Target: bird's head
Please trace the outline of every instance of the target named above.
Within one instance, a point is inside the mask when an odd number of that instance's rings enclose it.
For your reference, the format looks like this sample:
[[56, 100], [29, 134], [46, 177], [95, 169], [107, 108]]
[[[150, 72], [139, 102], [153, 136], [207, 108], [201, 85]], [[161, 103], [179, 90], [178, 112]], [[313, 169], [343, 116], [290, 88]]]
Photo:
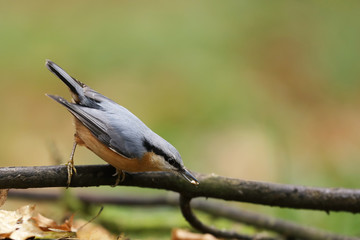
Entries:
[[145, 138], [143, 144], [147, 151], [155, 153], [156, 159], [156, 163], [161, 171], [167, 171], [176, 172], [189, 182], [194, 185], [198, 185], [199, 182], [190, 171], [186, 169], [183, 163], [181, 156], [175, 147], [174, 147], [169, 143], [165, 140], [160, 137], [157, 141], [150, 141]]

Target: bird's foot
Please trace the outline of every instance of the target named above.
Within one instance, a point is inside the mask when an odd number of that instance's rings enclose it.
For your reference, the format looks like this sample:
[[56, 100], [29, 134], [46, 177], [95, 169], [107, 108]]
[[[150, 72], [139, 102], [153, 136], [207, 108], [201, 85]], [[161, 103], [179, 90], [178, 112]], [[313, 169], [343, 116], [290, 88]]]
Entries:
[[[66, 163], [68, 176], [67, 183], [67, 188], [69, 188], [71, 181], [71, 179], [74, 173], [76, 174], [77, 173], [76, 169], [74, 165], [74, 155], [77, 145], [77, 141], [74, 141], [73, 148], [70, 156], [70, 160]], [[77, 135], [75, 133], [75, 139]]]
[[119, 183], [124, 181], [125, 180], [125, 176], [126, 176], [124, 172], [122, 170], [118, 169], [116, 169], [116, 173], [114, 174], [113, 175], [113, 176], [117, 176], [114, 186], [113, 184], [111, 187], [116, 187]]
[[76, 174], [77, 173], [76, 169], [74, 165], [74, 161], [72, 160], [70, 160], [70, 161], [66, 163], [67, 169], [68, 178], [67, 181], [67, 189], [70, 185], [71, 181], [71, 179], [74, 173]]

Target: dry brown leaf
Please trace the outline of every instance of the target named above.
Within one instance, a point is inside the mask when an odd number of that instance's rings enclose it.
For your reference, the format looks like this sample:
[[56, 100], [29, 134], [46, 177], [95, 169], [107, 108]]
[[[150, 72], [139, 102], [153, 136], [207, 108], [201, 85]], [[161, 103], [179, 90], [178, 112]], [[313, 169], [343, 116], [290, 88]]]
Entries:
[[219, 238], [215, 238], [213, 235], [209, 234], [205, 234], [193, 233], [183, 229], [173, 229], [172, 232], [171, 236], [171, 240], [216, 240]]
[[65, 222], [61, 225], [58, 226], [52, 229], [55, 229], [63, 231], [72, 232], [76, 232], [75, 228], [73, 228], [73, 224], [74, 214], [72, 214], [69, 218], [65, 220]]
[[31, 218], [34, 212], [35, 206], [26, 206], [22, 207], [15, 211], [0, 210], [0, 236], [3, 238], [7, 238], [19, 240], [24, 240], [31, 237], [42, 237], [42, 231], [32, 222]]
[[36, 213], [38, 214], [34, 217], [32, 217], [32, 218], [40, 229], [44, 231], [47, 231], [49, 227], [52, 227], [57, 226], [56, 222], [53, 220], [45, 217], [39, 213]]
[[77, 237], [81, 240], [95, 240], [99, 239], [106, 240], [114, 240], [118, 239], [117, 237], [113, 235], [107, 230], [101, 226], [93, 223], [88, 223], [87, 221], [81, 220], [76, 220], [74, 224], [74, 226], [78, 229], [77, 233]]
[[69, 219], [65, 220], [65, 221], [63, 224], [59, 225], [53, 220], [45, 217], [42, 215], [38, 213], [35, 217], [32, 217], [32, 220], [36, 223], [38, 227], [44, 231], [64, 232], [74, 232], [72, 227], [73, 223], [73, 219], [74, 215], [71, 215]]
[[60, 238], [76, 237], [76, 235], [73, 231], [73, 215], [67, 220], [63, 224], [59, 225], [53, 220], [45, 217], [40, 214], [39, 213], [35, 214], [35, 205], [31, 206], [26, 206], [22, 207], [15, 211], [10, 211], [0, 210], [0, 239], [5, 239], [24, 240], [33, 237]]
[[0, 239], [8, 239], [10, 237], [11, 233], [2, 233], [4, 234], [0, 234]]
[[0, 189], [0, 207], [4, 204], [7, 198], [7, 196], [9, 189]]

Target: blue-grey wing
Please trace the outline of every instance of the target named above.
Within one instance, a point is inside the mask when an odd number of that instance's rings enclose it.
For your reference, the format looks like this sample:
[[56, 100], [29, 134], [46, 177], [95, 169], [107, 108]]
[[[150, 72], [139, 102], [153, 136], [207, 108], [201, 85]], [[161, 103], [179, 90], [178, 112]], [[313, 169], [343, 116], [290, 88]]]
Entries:
[[120, 154], [125, 157], [130, 158], [141, 158], [144, 152], [142, 150], [143, 146], [141, 141], [142, 137], [139, 132], [131, 130], [131, 121], [125, 117], [118, 113], [117, 114], [105, 112], [100, 109], [96, 109], [79, 106], [75, 106], [79, 109], [81, 113], [76, 116], [93, 134], [97, 139], [107, 146], [112, 150]]
[[[104, 111], [103, 107], [95, 108], [88, 107], [68, 102], [60, 96], [47, 95], [63, 105], [83, 124], [84, 124], [97, 139], [112, 150], [125, 157], [130, 158], [141, 158], [144, 152], [142, 151], [143, 147], [140, 140], [142, 136], [136, 131], [132, 131], [130, 126], [132, 126], [132, 114], [127, 110], [119, 105], [116, 105], [122, 108], [116, 109], [116, 114], [109, 111]], [[124, 114], [120, 114], [125, 110]]]

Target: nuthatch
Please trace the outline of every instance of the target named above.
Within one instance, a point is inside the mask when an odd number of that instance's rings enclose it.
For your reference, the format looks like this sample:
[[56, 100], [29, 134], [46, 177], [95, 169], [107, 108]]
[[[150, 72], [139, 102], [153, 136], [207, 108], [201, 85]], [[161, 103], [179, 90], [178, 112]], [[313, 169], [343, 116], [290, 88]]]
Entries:
[[72, 173], [76, 171], [73, 160], [74, 154], [77, 144], [85, 146], [101, 158], [116, 168], [120, 176], [123, 170], [129, 172], [164, 171], [176, 172], [183, 176], [186, 180], [195, 185], [199, 184], [196, 178], [184, 166], [181, 156], [174, 146], [155, 133], [150, 129], [138, 118], [128, 110], [77, 80], [73, 78], [57, 65], [48, 59], [46, 63], [47, 68], [65, 83], [69, 87], [72, 97], [72, 102], [68, 102], [63, 97], [46, 94], [59, 103], [65, 106], [70, 113], [74, 116], [76, 133], [73, 149], [68, 164], [68, 185], [70, 184]]

